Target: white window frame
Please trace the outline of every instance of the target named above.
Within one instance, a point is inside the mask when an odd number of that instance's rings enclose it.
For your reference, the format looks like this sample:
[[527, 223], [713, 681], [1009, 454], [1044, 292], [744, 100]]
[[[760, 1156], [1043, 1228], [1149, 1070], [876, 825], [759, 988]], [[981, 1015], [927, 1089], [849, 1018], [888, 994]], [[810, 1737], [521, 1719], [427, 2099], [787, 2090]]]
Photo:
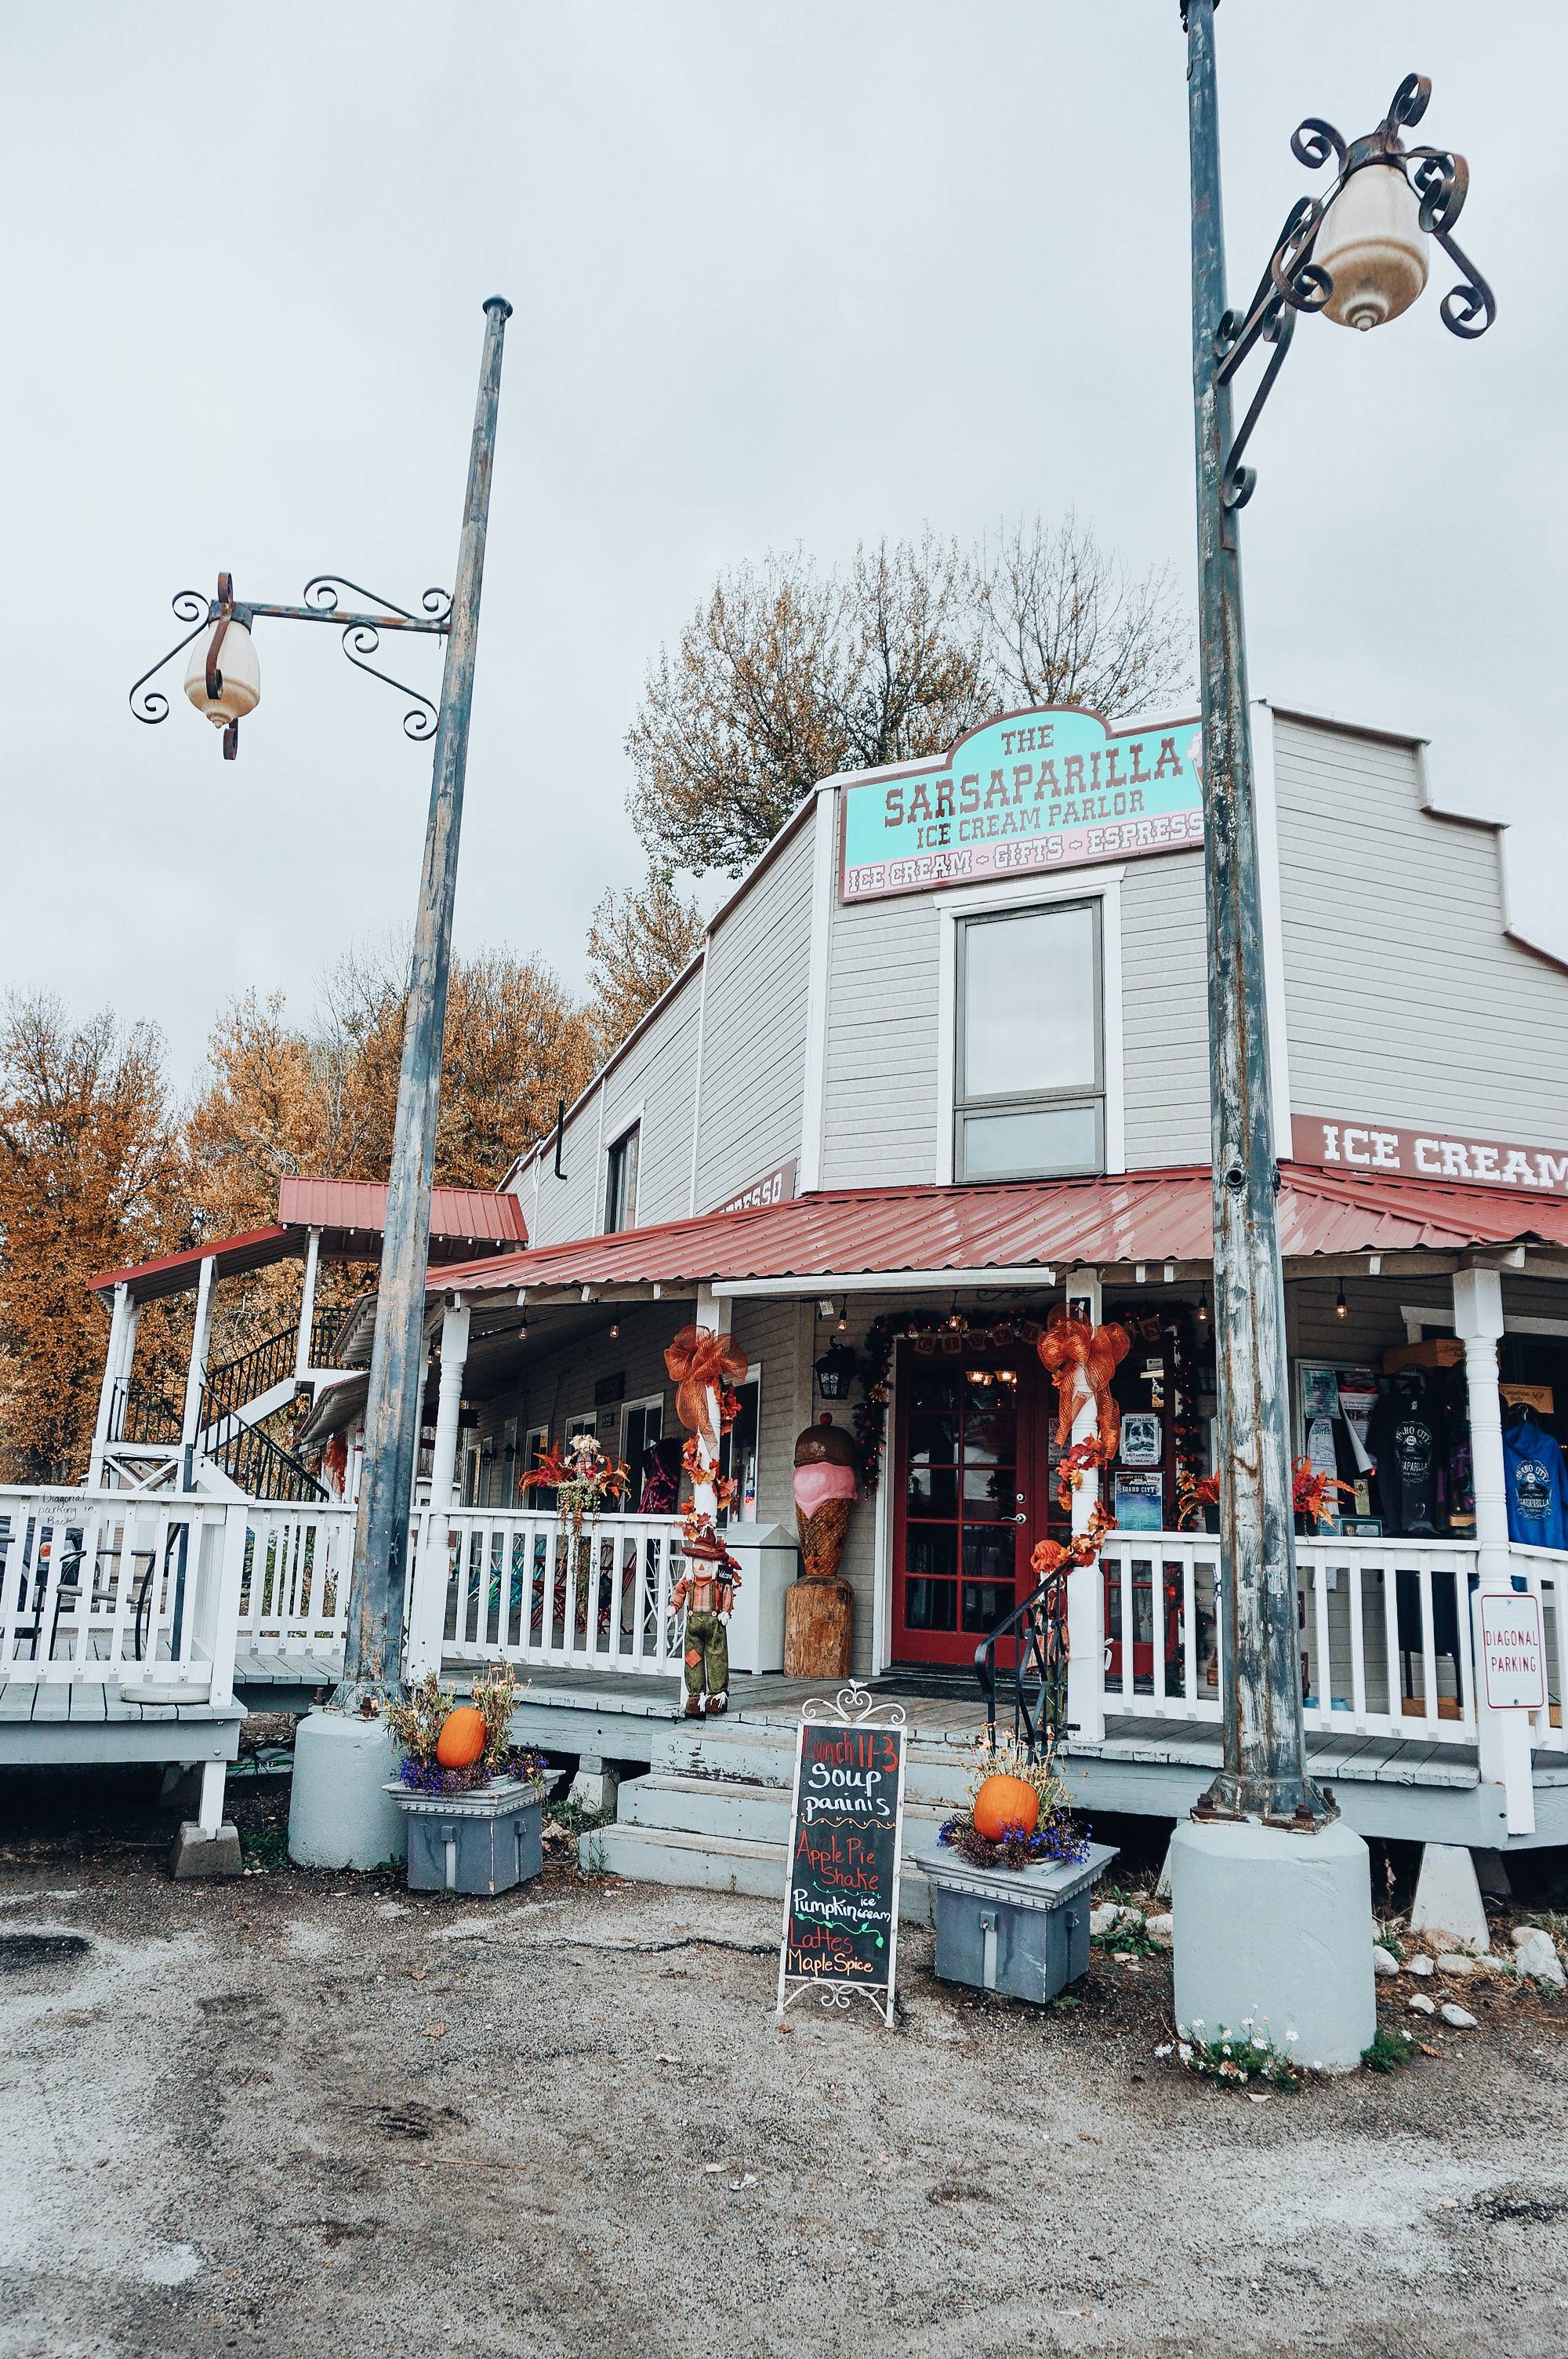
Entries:
[[1107, 1174], [1126, 1170], [1126, 1130], [1120, 887], [1126, 875], [1124, 864], [940, 894], [934, 897], [939, 930], [938, 995], [935, 1090], [937, 1126], [935, 1180], [940, 1185], [954, 1184], [958, 1045], [957, 1025], [958, 940], [964, 919], [989, 915], [1019, 914], [1068, 903], [1098, 903], [1100, 937], [1104, 1166]]
[[602, 1130], [598, 1167], [597, 1234], [612, 1234], [606, 1225], [608, 1210], [608, 1183], [611, 1157], [634, 1129], [639, 1132], [637, 1219], [641, 1217], [644, 1151], [646, 1141], [643, 1136], [643, 1102], [640, 1100], [634, 1106], [626, 1108], [615, 1116], [613, 1128]]

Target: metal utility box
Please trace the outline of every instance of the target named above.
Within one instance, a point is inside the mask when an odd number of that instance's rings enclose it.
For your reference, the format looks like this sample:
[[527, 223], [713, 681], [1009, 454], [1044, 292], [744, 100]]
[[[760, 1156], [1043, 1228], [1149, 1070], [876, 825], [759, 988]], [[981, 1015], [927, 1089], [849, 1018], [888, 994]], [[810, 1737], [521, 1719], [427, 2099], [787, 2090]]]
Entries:
[[407, 1887], [412, 1890], [447, 1890], [471, 1896], [492, 1897], [540, 1874], [543, 1863], [541, 1821], [545, 1786], [506, 1778], [468, 1793], [426, 1796], [392, 1780], [385, 1788], [404, 1810], [407, 1832]]
[[938, 1977], [1038, 2004], [1047, 2002], [1087, 1971], [1089, 1956], [1088, 1918], [1094, 1883], [1117, 1854], [1112, 1847], [1095, 1844], [1081, 1863], [1033, 1866], [1016, 1871], [977, 1867], [949, 1849], [933, 1844], [921, 1848], [916, 1861], [932, 1887], [935, 1937], [935, 1970]]

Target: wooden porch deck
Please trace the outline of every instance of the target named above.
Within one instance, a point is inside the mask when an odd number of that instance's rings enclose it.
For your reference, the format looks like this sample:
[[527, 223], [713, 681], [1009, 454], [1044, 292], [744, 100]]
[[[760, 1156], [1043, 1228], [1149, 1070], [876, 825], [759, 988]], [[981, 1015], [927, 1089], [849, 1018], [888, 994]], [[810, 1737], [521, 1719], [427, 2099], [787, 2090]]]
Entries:
[[0, 1681], [0, 1766], [131, 1761], [192, 1763], [235, 1759], [244, 1706], [240, 1702], [158, 1704], [127, 1701], [120, 1695], [118, 1680], [38, 1680], [16, 1675]]

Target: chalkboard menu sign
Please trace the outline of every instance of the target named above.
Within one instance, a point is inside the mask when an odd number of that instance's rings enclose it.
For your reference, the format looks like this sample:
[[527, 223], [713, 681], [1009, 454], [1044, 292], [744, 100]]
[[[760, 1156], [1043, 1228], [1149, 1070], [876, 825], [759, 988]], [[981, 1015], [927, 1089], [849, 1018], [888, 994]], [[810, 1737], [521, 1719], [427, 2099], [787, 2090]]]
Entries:
[[784, 1914], [777, 2006], [779, 2014], [804, 1991], [815, 1992], [823, 2005], [847, 2006], [854, 1990], [862, 1991], [892, 2024], [896, 1946], [905, 1738], [902, 1706], [876, 1704], [868, 1690], [852, 1685], [831, 1705], [811, 1701], [802, 1709], [790, 1825]]

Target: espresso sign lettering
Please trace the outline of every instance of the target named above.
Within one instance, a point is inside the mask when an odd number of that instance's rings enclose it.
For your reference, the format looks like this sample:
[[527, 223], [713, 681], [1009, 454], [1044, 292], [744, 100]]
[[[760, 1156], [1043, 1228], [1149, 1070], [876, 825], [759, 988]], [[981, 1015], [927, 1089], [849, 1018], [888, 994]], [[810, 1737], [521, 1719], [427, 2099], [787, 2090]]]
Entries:
[[[896, 1947], [905, 1734], [899, 1707], [875, 1707], [868, 1691], [851, 1687], [839, 1702], [849, 1708], [844, 1719], [802, 1717], [792, 1810], [778, 2001], [780, 2014], [804, 1990], [815, 1990], [825, 2005], [848, 2006], [851, 1991], [862, 1990], [891, 2024]], [[855, 1716], [856, 1704], [864, 1704], [866, 1717]]]
[[844, 902], [1017, 877], [1201, 847], [1204, 839], [1200, 723], [1190, 718], [1129, 732], [1111, 731], [1098, 716], [1075, 708], [1009, 714], [960, 738], [945, 760], [856, 777], [843, 786], [840, 897]]

